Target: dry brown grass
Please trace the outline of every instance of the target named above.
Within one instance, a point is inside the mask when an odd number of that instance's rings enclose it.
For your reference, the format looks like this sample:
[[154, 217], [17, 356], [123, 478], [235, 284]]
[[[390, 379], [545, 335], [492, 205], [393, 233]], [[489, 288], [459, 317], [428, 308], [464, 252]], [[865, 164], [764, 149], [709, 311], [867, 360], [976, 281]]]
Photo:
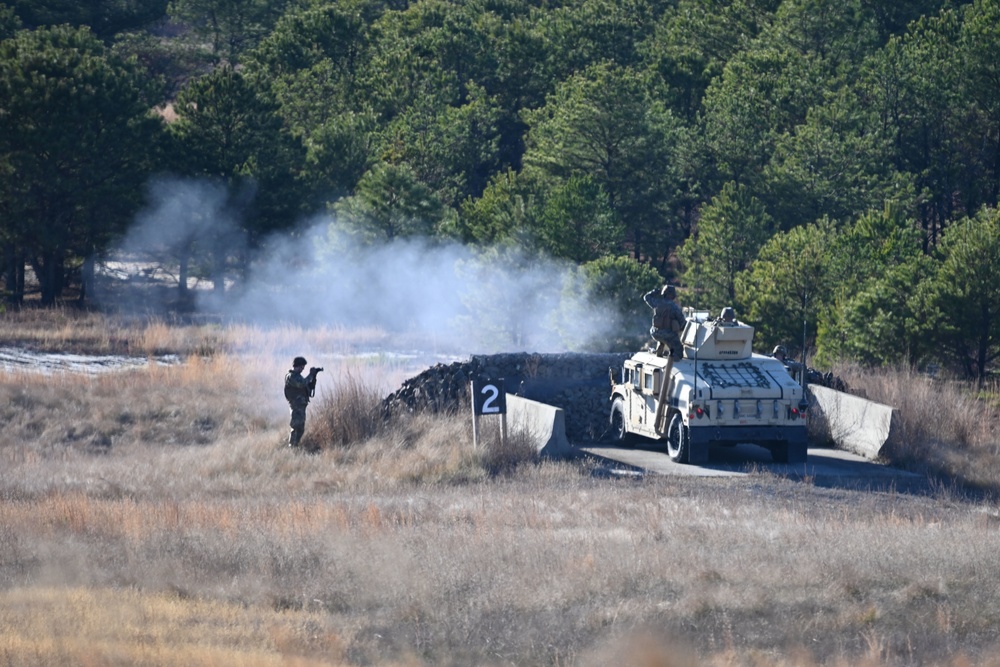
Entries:
[[[154, 593], [133, 589], [75, 588], [30, 588], [0, 592], [0, 625], [5, 629], [0, 639], [0, 663], [13, 666], [114, 665], [183, 665], [213, 667], [246, 667], [333, 665], [343, 664], [343, 638], [329, 630], [321, 613], [289, 611], [279, 612], [228, 603], [186, 599], [173, 593]], [[308, 628], [325, 628], [311, 636], [303, 631]]]
[[306, 428], [320, 448], [312, 455], [283, 448], [288, 416], [279, 388], [287, 360], [278, 356], [225, 354], [102, 376], [0, 374], [0, 663], [14, 665], [290, 665], [703, 665], [771, 667], [798, 665], [995, 665], [1000, 639], [1000, 507], [951, 495], [928, 497], [820, 488], [758, 472], [745, 479], [616, 478], [585, 462], [534, 462], [521, 434], [511, 433], [504, 451], [491, 424], [479, 452], [471, 447], [471, 423], [467, 415], [414, 415], [386, 424], [374, 419], [374, 406], [395, 366], [362, 359], [327, 365]]
[[[1000, 612], [995, 553], [1000, 544], [994, 514], [912, 498], [840, 494], [762, 478], [749, 489], [743, 482], [674, 480], [606, 481], [580, 474], [580, 468], [551, 464], [526, 468], [516, 477], [384, 485], [374, 478], [346, 480], [341, 493], [323, 484], [279, 494], [206, 485], [177, 497], [158, 488], [121, 497], [103, 497], [83, 489], [0, 504], [4, 600], [17, 640], [4, 646], [13, 664], [32, 664], [40, 646], [59, 647], [59, 656], [91, 655], [95, 664], [110, 664], [109, 650], [144, 659], [122, 664], [168, 664], [206, 657], [236, 665], [239, 650], [248, 664], [266, 664], [275, 655], [300, 655], [330, 664], [390, 664], [411, 659], [420, 664], [611, 664], [601, 656], [633, 654], [636, 664], [784, 665], [799, 664], [957, 664], [990, 664], [979, 652], [993, 649]], [[290, 454], [286, 459], [326, 470], [333, 466], [326, 453], [313, 457]], [[281, 479], [326, 476], [320, 471], [282, 471], [268, 471]], [[187, 461], [187, 474], [201, 477], [216, 464]]]
[[931, 474], [946, 483], [951, 482], [996, 493], [1000, 491], [1000, 411], [995, 403], [980, 399], [974, 385], [935, 379], [909, 369], [871, 369], [847, 365], [835, 371], [853, 388], [870, 399], [895, 407], [894, 436], [888, 447], [888, 457], [893, 463]]

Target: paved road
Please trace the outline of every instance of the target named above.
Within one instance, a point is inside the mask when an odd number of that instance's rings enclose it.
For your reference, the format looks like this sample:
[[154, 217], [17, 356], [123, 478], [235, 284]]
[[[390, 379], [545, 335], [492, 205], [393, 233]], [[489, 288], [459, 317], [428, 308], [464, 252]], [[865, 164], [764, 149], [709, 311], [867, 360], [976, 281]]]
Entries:
[[773, 464], [768, 450], [752, 445], [739, 445], [735, 447], [712, 447], [708, 465], [700, 466], [677, 464], [670, 460], [663, 448], [651, 443], [629, 448], [610, 446], [588, 446], [579, 448], [586, 454], [606, 462], [613, 467], [619, 466], [623, 469], [666, 475], [689, 476], [746, 476], [756, 471], [764, 471], [776, 475], [810, 482], [819, 486], [886, 488], [902, 490], [915, 490], [926, 486], [926, 479], [922, 476], [874, 463], [862, 457], [841, 450], [810, 447], [806, 464]]

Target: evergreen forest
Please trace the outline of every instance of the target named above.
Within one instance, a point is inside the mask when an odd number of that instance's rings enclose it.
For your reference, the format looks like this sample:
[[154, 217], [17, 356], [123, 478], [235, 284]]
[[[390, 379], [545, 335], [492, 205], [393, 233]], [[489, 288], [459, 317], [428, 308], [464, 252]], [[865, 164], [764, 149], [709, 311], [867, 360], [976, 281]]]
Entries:
[[[461, 244], [475, 252], [503, 252], [504, 247], [570, 262], [589, 289], [616, 297], [625, 318], [639, 315], [648, 326], [648, 310], [635, 295], [669, 281], [679, 286], [680, 303], [715, 312], [727, 305], [756, 327], [758, 348], [782, 343], [822, 365], [845, 359], [873, 365], [944, 366], [959, 376], [982, 381], [990, 376], [1000, 348], [1000, 0], [119, 0], [6, 0], [0, 7], [0, 274], [6, 306], [59, 304], [69, 292], [85, 302], [99, 266], [148, 203], [151, 181], [166, 174], [220, 188], [235, 223], [226, 235], [198, 236], [197, 223], [175, 253], [183, 265], [215, 277], [219, 287], [254, 270], [254, 251], [275, 236], [296, 236], [309, 216], [329, 215], [348, 225], [360, 242], [373, 245], [402, 238]], [[37, 294], [28, 294], [26, 274], [37, 280]]]

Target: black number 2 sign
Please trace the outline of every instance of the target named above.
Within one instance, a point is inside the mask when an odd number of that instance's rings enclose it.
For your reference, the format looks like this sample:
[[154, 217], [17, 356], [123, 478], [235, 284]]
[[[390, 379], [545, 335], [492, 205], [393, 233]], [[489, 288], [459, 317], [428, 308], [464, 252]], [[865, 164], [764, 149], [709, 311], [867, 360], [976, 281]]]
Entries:
[[477, 380], [472, 382], [474, 409], [475, 415], [506, 414], [506, 393], [504, 387], [504, 379]]

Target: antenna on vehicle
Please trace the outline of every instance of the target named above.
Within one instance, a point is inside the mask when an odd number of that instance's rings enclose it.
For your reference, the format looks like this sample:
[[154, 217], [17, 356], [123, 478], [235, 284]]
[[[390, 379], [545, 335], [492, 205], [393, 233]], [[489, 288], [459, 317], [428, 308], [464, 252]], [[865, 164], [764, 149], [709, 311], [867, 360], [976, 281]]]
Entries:
[[698, 373], [699, 369], [698, 362], [698, 354], [700, 347], [698, 339], [698, 334], [700, 331], [700, 327], [695, 330], [695, 345], [693, 361], [694, 386], [695, 396], [698, 396]]
[[806, 375], [804, 371], [806, 367], [806, 352], [807, 330], [807, 309], [808, 293], [803, 294], [802, 323], [802, 341], [800, 377], [800, 382], [804, 389]]
[[808, 408], [807, 389], [806, 343], [807, 339], [807, 312], [808, 292], [803, 293], [803, 306], [802, 310], [803, 326], [802, 348], [800, 374], [800, 385], [802, 388], [802, 395], [800, 399], [800, 410], [804, 412]]

